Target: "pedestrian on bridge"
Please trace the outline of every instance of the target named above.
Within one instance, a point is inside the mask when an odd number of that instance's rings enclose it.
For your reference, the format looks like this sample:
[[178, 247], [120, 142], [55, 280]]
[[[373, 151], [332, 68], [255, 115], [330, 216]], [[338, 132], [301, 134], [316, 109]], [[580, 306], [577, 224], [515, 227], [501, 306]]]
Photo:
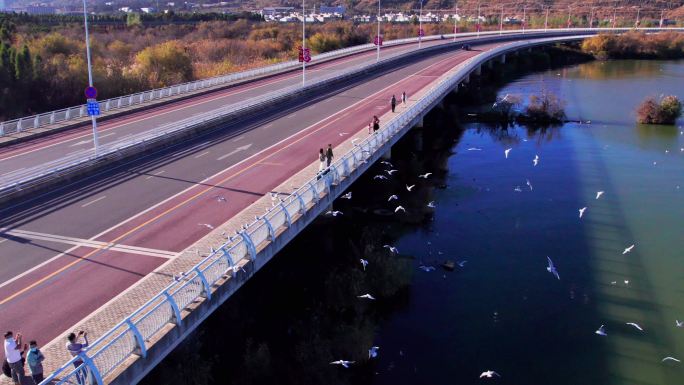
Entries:
[[402, 104], [405, 105], [406, 105], [407, 95], [406, 97], [406, 92], [404, 92], [406, 91], [402, 92]]
[[397, 100], [395, 96], [396, 95], [392, 95], [392, 97], [390, 101], [391, 105], [391, 109], [394, 114], [395, 111]]
[[374, 133], [378, 131], [380, 127], [379, 122], [379, 118], [376, 116], [378, 115], [374, 115], [372, 123], [373, 123], [373, 129]]
[[39, 349], [36, 341], [30, 341], [29, 347], [29, 351], [26, 359], [28, 363], [30, 372], [35, 385], [39, 385], [44, 379], [42, 362], [44, 361], [45, 357]]
[[12, 331], [7, 331], [5, 334], [4, 350], [7, 364], [9, 365], [10, 371], [10, 375], [15, 385], [16, 384], [21, 384], [24, 377], [24, 371], [23, 360], [21, 346], [22, 335], [19, 332], [15, 337]]
[[[74, 333], [70, 333], [67, 337], [67, 341], [66, 348], [69, 353], [72, 357], [76, 357], [80, 355], [84, 350], [89, 345], [87, 337], [87, 332], [79, 331], [78, 336]], [[83, 370], [77, 374], [77, 378], [79, 385], [86, 385], [87, 370]], [[78, 368], [84, 363], [82, 359], [78, 358], [73, 362], [74, 367]], [[83, 343], [79, 342], [81, 335], [83, 338]]]
[[319, 173], [321, 173], [325, 168], [326, 156], [323, 148], [320, 148], [319, 153]]
[[333, 145], [329, 144], [327, 149], [326, 156], [327, 163], [327, 167], [331, 167], [330, 166], [334, 157], [333, 152], [332, 146]]

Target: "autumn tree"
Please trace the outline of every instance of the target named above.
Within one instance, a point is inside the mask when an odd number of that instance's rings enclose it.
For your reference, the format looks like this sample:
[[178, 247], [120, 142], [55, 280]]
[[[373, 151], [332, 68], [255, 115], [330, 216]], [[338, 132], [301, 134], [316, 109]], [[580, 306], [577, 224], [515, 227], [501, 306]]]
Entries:
[[168, 41], [163, 43], [149, 47], [138, 53], [135, 57], [134, 70], [136, 74], [147, 82], [149, 86], [157, 88], [188, 81], [192, 78], [192, 61], [179, 41]]

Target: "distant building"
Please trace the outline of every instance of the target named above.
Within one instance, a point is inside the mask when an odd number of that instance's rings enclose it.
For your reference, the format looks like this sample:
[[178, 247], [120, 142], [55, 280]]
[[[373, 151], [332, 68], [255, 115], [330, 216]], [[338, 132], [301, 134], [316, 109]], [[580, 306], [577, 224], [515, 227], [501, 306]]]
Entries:
[[331, 14], [344, 15], [347, 9], [343, 6], [329, 6], [321, 5], [319, 8], [319, 12], [322, 14]]
[[273, 17], [279, 16], [282, 15], [287, 15], [294, 11], [294, 7], [266, 7], [261, 10], [261, 15], [264, 17], [268, 16]]

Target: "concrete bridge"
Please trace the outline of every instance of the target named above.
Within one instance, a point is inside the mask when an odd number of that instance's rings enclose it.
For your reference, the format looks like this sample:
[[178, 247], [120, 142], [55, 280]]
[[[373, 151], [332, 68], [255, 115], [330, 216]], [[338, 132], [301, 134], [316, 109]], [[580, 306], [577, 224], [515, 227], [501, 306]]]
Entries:
[[[158, 145], [144, 147], [122, 159], [95, 158], [95, 164], [83, 178], [74, 178], [67, 169], [31, 195], [17, 195], [22, 199], [8, 200], [0, 210], [0, 249], [5, 267], [0, 286], [0, 322], [8, 329], [20, 332], [46, 346], [47, 368], [56, 372], [44, 383], [76, 383], [84, 373], [90, 383], [132, 384], [137, 382], [308, 224], [327, 209], [374, 162], [391, 150], [392, 145], [413, 127], [422, 125], [422, 118], [449, 93], [493, 61], [505, 61], [506, 55], [544, 45], [580, 40], [597, 30], [574, 30], [474, 37], [426, 46], [421, 51], [412, 46], [385, 63], [369, 63], [323, 87], [310, 89], [307, 97], [298, 89], [268, 110], [261, 103], [247, 119], [222, 120], [185, 132], [163, 136]], [[97, 340], [78, 358], [84, 362], [77, 369], [64, 350], [64, 333], [84, 329]], [[68, 131], [19, 143], [38, 153], [56, 147], [68, 148], [85, 139]], [[317, 178], [317, 149], [332, 143], [337, 157], [326, 174]], [[389, 98], [406, 91], [410, 100], [393, 114], [389, 109]], [[369, 135], [366, 126], [373, 115], [380, 116], [382, 130]], [[244, 87], [258, 94], [251, 85], [268, 88], [272, 78], [245, 83]], [[196, 103], [212, 103], [211, 94], [201, 94]], [[232, 97], [230, 88], [219, 91], [222, 97]], [[470, 51], [458, 49], [466, 42], [474, 48]], [[205, 104], [211, 110], [221, 109], [214, 104]]]

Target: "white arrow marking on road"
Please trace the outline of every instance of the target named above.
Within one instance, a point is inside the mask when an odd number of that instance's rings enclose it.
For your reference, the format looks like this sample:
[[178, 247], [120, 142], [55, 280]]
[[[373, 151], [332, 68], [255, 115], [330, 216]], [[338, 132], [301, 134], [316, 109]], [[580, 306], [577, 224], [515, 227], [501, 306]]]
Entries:
[[229, 153], [222, 156], [217, 159], [218, 160], [222, 160], [235, 154], [239, 153], [239, 152], [248, 150], [252, 145], [251, 143], [237, 148]]

